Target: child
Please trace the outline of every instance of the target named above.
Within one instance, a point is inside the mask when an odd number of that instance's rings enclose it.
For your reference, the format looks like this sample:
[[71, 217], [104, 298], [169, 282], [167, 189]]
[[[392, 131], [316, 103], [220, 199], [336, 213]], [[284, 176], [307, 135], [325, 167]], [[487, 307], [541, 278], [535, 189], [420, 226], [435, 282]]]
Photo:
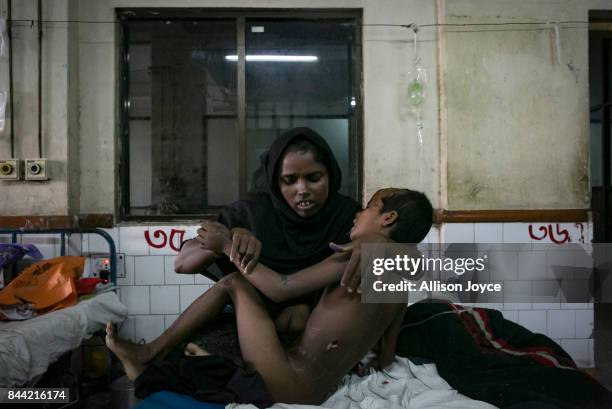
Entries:
[[[362, 304], [356, 293], [349, 293], [338, 284], [347, 261], [346, 255], [340, 252], [315, 265], [288, 276], [280, 275], [260, 263], [250, 274], [243, 275], [236, 273], [226, 276], [204, 294], [200, 311], [203, 321], [212, 319], [231, 300], [235, 307], [240, 346], [244, 361], [261, 375], [273, 402], [321, 404], [338, 382], [375, 344], [379, 342], [379, 366], [383, 367], [391, 363], [395, 355], [395, 343], [405, 309], [405, 304]], [[426, 196], [421, 193], [405, 189], [386, 189], [376, 192], [364, 210], [358, 213], [350, 235], [352, 241], [367, 240], [368, 235], [377, 235], [392, 241], [415, 243], [421, 241], [430, 229], [432, 221], [432, 207]], [[286, 349], [279, 341], [274, 323], [265, 309], [261, 298], [253, 286], [276, 302], [297, 297], [321, 288], [325, 289], [320, 301], [308, 318], [304, 332], [294, 344]], [[135, 359], [135, 347], [116, 337], [110, 324], [107, 328], [107, 345], [117, 355], [124, 365], [128, 376], [133, 380], [149, 370]], [[230, 253], [232, 244], [228, 229], [217, 223], [207, 223], [198, 239], [206, 248], [219, 253]], [[203, 356], [207, 353], [190, 344], [186, 353]], [[197, 357], [192, 359], [205, 359], [211, 357]], [[175, 391], [186, 393], [184, 388]], [[198, 398], [208, 398], [199, 393]], [[140, 377], [136, 382], [138, 391]]]

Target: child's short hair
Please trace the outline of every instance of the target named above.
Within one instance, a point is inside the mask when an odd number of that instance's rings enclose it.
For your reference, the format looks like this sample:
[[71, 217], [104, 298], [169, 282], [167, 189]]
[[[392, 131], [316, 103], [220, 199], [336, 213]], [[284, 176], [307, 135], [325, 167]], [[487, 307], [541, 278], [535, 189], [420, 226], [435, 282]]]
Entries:
[[383, 206], [380, 212], [396, 211], [399, 216], [390, 233], [390, 238], [396, 242], [411, 243], [418, 243], [422, 241], [430, 230], [433, 220], [433, 207], [427, 196], [423, 193], [407, 189], [399, 189], [391, 195], [382, 199]]

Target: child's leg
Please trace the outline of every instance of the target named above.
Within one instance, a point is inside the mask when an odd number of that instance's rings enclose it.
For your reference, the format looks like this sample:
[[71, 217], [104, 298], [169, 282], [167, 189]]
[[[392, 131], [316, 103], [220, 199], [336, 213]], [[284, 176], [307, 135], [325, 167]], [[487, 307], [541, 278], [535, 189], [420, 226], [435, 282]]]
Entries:
[[304, 395], [308, 385], [300, 381], [290, 364], [286, 352], [278, 338], [274, 322], [269, 315], [258, 293], [242, 276], [236, 275], [231, 282], [229, 292], [235, 307], [240, 345], [244, 361], [258, 371], [263, 378], [274, 402], [290, 403], [305, 399]]
[[107, 331], [107, 345], [120, 359], [126, 367], [143, 367], [153, 359], [162, 357], [204, 325], [216, 317], [230, 300], [226, 283], [225, 282], [232, 277], [228, 276], [221, 280], [199, 297], [179, 316], [175, 322], [156, 339], [147, 344], [135, 344], [117, 337], [112, 331]]
[[298, 304], [284, 308], [276, 319], [275, 324], [277, 332], [286, 333], [298, 333], [304, 330], [310, 314], [310, 307], [306, 304]]

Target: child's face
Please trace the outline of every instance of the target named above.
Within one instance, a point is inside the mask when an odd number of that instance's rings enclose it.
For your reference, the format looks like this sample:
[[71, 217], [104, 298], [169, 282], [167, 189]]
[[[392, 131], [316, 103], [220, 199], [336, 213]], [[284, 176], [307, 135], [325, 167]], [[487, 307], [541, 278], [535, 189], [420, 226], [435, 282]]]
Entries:
[[383, 189], [376, 192], [372, 197], [363, 211], [358, 212], [354, 220], [354, 224], [350, 234], [351, 241], [357, 239], [367, 234], [376, 233], [384, 233], [384, 228], [383, 221], [385, 217], [385, 213], [382, 212], [383, 204], [382, 199], [393, 194], [396, 189]]

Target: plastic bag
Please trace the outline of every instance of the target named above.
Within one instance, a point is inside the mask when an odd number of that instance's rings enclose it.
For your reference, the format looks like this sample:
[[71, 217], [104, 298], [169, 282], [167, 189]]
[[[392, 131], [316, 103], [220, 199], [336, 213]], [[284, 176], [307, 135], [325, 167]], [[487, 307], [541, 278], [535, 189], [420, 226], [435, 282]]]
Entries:
[[31, 244], [20, 244], [14, 243], [8, 244], [4, 243], [0, 243], [0, 269], [7, 267], [14, 264], [26, 255], [28, 255], [35, 259], [42, 259], [43, 256], [35, 245]]
[[77, 301], [77, 293], [75, 281], [83, 272], [85, 257], [63, 256], [35, 263], [27, 268], [5, 288], [0, 293], [0, 305], [31, 304], [37, 315], [70, 306], [75, 305]]

